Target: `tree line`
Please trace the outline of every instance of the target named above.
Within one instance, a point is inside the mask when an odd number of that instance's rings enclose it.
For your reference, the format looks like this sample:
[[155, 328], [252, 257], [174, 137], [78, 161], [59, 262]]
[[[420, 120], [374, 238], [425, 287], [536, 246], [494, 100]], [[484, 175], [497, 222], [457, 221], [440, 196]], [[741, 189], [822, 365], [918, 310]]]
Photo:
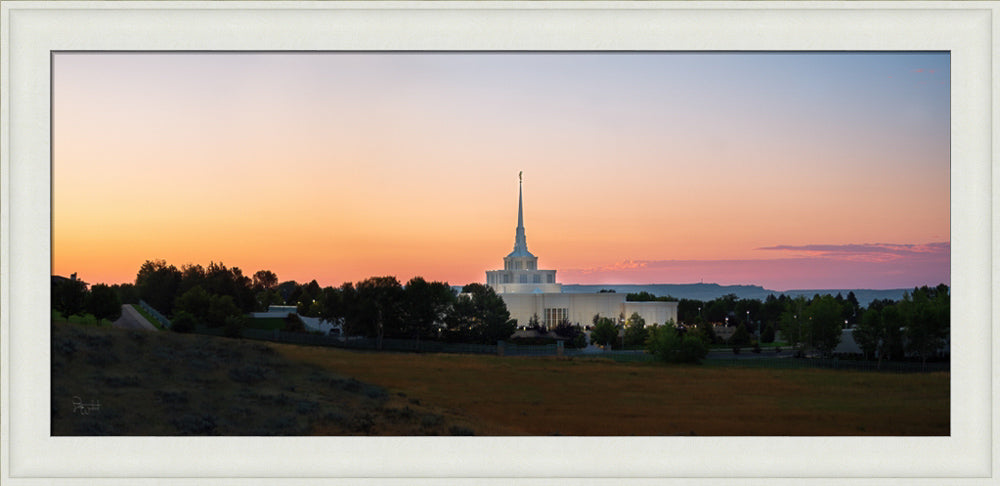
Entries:
[[769, 295], [766, 299], [740, 299], [731, 294], [707, 301], [667, 298], [629, 293], [629, 300], [674, 300], [678, 302], [679, 329], [697, 334], [710, 344], [723, 343], [714, 331], [714, 326], [736, 327], [727, 344], [745, 346], [774, 342], [776, 333], [780, 332], [783, 340], [793, 345], [802, 352], [830, 356], [839, 344], [844, 329], [852, 328], [852, 335], [867, 360], [900, 360], [913, 355], [924, 361], [937, 355], [947, 341], [950, 331], [950, 294], [948, 285], [941, 284], [935, 287], [924, 286], [905, 292], [902, 300], [881, 299], [862, 307], [852, 291], [846, 295], [815, 295], [811, 298]]
[[[190, 331], [199, 326], [221, 327], [234, 336], [246, 325], [245, 315], [267, 310], [270, 305], [293, 305], [299, 315], [340, 323], [346, 335], [373, 338], [436, 339], [454, 342], [492, 343], [510, 338], [517, 327], [501, 297], [486, 285], [473, 282], [456, 294], [446, 282], [430, 282], [418, 276], [403, 284], [391, 276], [374, 277], [336, 287], [322, 287], [314, 280], [302, 285], [292, 280], [281, 282], [273, 271], [263, 269], [247, 277], [240, 269], [211, 261], [207, 267], [189, 263], [178, 268], [162, 260], [148, 260], [140, 266], [134, 284], [88, 285], [77, 278], [52, 277], [52, 307], [67, 316], [89, 312], [99, 319], [117, 319], [122, 303], [137, 303], [140, 298], [172, 320], [174, 331]], [[802, 352], [829, 356], [839, 343], [843, 329], [853, 327], [853, 337], [867, 359], [896, 360], [915, 355], [925, 361], [938, 353], [950, 334], [950, 298], [947, 284], [936, 286], [915, 288], [899, 301], [877, 300], [862, 307], [852, 291], [845, 296], [815, 295], [811, 298], [768, 295], [767, 299], [740, 299], [731, 294], [707, 301], [658, 296], [645, 292], [627, 295], [627, 301], [678, 301], [677, 334], [695, 336], [707, 346], [724, 343], [715, 331], [716, 326], [735, 327], [727, 343], [735, 348], [773, 342], [777, 334]], [[647, 346], [654, 331], [636, 313], [631, 316], [593, 316], [590, 342], [616, 347]], [[572, 346], [585, 345], [581, 326], [567, 321], [558, 323], [552, 330]], [[290, 319], [287, 330], [302, 330], [302, 324]]]
[[74, 273], [69, 278], [52, 276], [51, 289], [51, 307], [64, 316], [68, 318], [75, 315], [91, 314], [96, 318], [99, 324], [105, 319], [113, 321], [119, 318], [121, 314], [121, 306], [123, 299], [129, 298], [128, 289], [124, 289], [119, 285], [110, 286], [103, 284], [97, 284], [89, 286]]
[[[355, 283], [347, 282], [338, 287], [321, 287], [315, 280], [302, 284], [292, 281], [279, 282], [277, 275], [269, 270], [261, 270], [248, 277], [237, 267], [228, 267], [223, 263], [210, 262], [207, 267], [197, 264], [185, 264], [179, 268], [162, 260], [146, 260], [139, 269], [134, 283], [109, 286], [98, 284], [88, 289], [86, 283], [73, 279], [53, 278], [53, 307], [68, 316], [90, 310], [74, 303], [78, 300], [88, 301], [86, 295], [112, 293], [115, 299], [111, 305], [120, 310], [121, 303], [136, 303], [141, 299], [171, 320], [173, 331], [189, 332], [200, 326], [224, 328], [227, 334], [236, 335], [247, 325], [246, 314], [267, 311], [271, 305], [295, 305], [298, 315], [323, 319], [341, 324], [346, 335], [372, 338], [437, 339], [453, 342], [492, 343], [509, 338], [516, 329], [516, 320], [512, 320], [503, 299], [490, 287], [477, 283], [466, 285], [459, 294], [446, 282], [430, 282], [417, 276], [403, 285], [393, 276], [372, 277]], [[289, 319], [286, 330], [304, 330], [296, 319]]]

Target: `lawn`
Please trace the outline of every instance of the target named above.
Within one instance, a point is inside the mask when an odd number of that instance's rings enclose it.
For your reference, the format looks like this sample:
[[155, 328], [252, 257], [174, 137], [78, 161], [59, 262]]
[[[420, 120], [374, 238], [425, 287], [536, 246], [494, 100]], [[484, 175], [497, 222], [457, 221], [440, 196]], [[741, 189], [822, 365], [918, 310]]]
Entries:
[[140, 305], [130, 304], [133, 309], [134, 309], [141, 315], [149, 322], [154, 326], [159, 329], [163, 329], [163, 325], [151, 314], [147, 311]]

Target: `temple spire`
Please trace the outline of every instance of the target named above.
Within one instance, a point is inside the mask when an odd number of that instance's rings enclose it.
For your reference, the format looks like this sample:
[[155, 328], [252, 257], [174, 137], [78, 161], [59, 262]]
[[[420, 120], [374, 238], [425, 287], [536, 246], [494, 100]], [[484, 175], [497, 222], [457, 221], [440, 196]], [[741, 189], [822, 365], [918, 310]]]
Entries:
[[514, 251], [516, 252], [521, 251], [527, 252], [525, 232], [523, 224], [523, 200], [522, 195], [523, 191], [522, 187], [523, 183], [523, 170], [519, 174], [519, 191], [518, 214], [518, 222], [516, 232]]

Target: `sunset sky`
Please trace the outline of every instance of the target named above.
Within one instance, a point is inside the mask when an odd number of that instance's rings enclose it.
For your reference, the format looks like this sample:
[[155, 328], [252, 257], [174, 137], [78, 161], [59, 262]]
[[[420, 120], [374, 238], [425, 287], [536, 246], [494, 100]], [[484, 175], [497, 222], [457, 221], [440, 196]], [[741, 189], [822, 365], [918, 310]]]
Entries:
[[77, 274], [87, 282], [131, 283], [144, 260], [164, 259], [173, 264], [222, 262], [246, 273], [269, 268], [281, 279], [333, 285], [377, 275], [394, 275], [404, 282], [416, 275], [457, 285], [485, 281], [485, 270], [498, 269], [514, 245], [519, 170], [524, 172], [524, 215], [528, 247], [562, 283], [684, 283], [757, 284], [770, 289], [895, 288], [950, 283], [950, 62], [948, 53], [296, 53], [56, 53], [53, 58], [53, 275]]

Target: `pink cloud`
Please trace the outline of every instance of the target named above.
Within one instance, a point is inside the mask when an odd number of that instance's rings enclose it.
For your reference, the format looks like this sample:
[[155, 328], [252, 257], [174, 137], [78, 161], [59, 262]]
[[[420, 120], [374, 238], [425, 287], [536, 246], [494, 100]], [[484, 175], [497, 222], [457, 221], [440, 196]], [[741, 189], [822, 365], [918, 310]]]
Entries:
[[758, 250], [781, 251], [789, 251], [820, 258], [867, 262], [882, 262], [895, 261], [907, 258], [950, 258], [950, 242], [939, 242], [924, 244], [891, 244], [881, 243], [867, 244], [825, 245], [781, 245], [758, 248]]
[[560, 269], [560, 280], [566, 283], [595, 284], [638, 284], [707, 282], [723, 284], [757, 284], [773, 290], [841, 288], [909, 288], [922, 285], [950, 284], [950, 242], [913, 245], [879, 244], [777, 246], [762, 249], [799, 252], [796, 256], [773, 259], [720, 260], [629, 260], [587, 269]]

